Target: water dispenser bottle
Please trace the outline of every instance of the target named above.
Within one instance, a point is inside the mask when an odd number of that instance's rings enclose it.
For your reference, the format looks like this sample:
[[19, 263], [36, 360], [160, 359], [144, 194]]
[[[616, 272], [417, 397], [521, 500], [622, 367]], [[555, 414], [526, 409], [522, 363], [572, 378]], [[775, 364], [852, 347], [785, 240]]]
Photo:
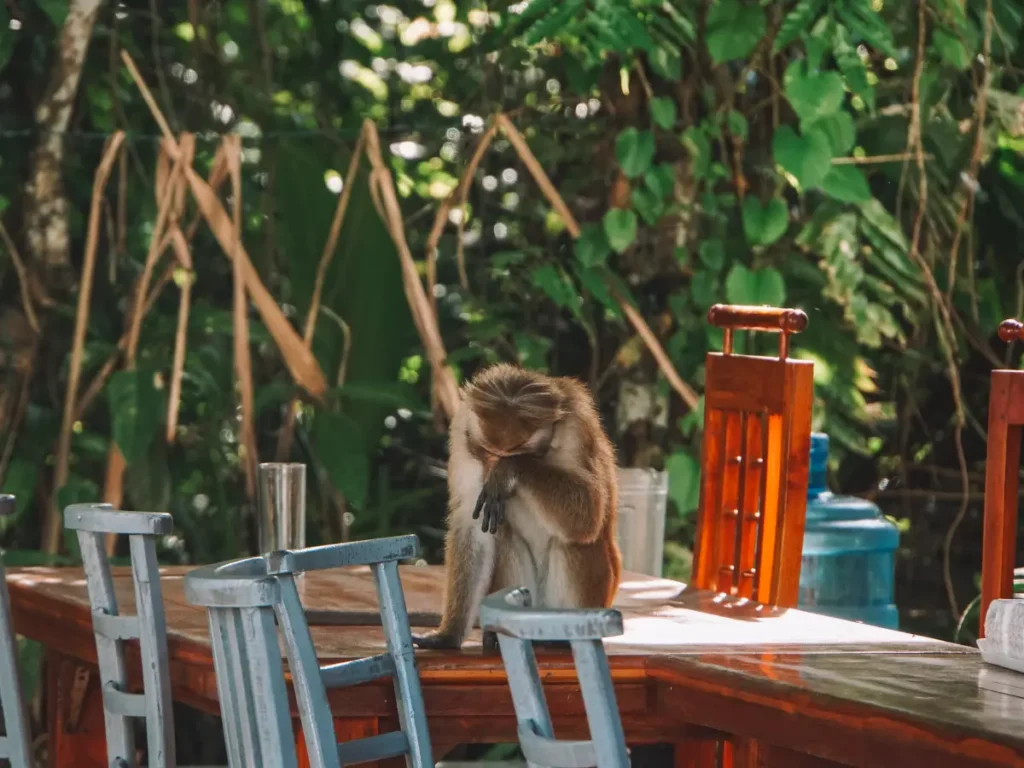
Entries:
[[835, 495], [828, 491], [826, 477], [829, 443], [828, 435], [814, 432], [811, 437], [810, 471], [805, 529], [800, 578], [798, 607], [804, 610], [893, 629], [898, 628], [898, 611], [893, 601], [895, 556], [899, 541], [899, 532], [895, 525], [885, 518], [875, 504], [860, 498]]

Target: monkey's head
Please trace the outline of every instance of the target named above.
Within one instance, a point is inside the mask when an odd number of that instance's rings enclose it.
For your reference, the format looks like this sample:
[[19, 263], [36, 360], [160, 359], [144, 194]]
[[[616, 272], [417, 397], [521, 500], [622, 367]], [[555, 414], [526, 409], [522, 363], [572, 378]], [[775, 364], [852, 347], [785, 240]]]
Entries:
[[549, 445], [555, 425], [565, 415], [564, 398], [553, 378], [506, 364], [499, 364], [488, 368], [478, 374], [465, 388], [464, 397], [471, 410], [469, 425], [470, 436], [487, 452], [497, 457], [536, 452]]

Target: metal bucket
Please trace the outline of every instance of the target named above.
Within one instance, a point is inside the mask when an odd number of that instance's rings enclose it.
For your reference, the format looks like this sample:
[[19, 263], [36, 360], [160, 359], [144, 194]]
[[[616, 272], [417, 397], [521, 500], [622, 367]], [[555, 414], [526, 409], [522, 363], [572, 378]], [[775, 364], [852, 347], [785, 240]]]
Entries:
[[618, 470], [618, 486], [619, 496], [617, 537], [625, 570], [658, 577], [662, 576], [666, 513], [668, 490], [668, 473], [650, 469], [628, 468]]

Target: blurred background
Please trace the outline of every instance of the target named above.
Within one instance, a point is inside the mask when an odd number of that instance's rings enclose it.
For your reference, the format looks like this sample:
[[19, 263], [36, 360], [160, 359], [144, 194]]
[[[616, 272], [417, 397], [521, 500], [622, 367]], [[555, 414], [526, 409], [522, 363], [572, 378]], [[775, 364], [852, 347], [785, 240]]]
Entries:
[[[1022, 361], [994, 336], [998, 321], [1024, 312], [1024, 51], [1019, 49], [1024, 3], [1014, 0], [805, 0], [761, 3], [745, 0], [533, 0], [519, 3], [439, 0], [226, 0], [208, 1], [3, 0], [0, 5], [0, 477], [20, 510], [0, 531], [7, 565], [76, 562], [75, 542], [49, 523], [67, 503], [107, 499], [127, 508], [171, 511], [178, 531], [162, 543], [166, 563], [204, 563], [234, 557], [256, 546], [248, 470], [254, 458], [302, 461], [309, 465], [309, 544], [406, 532], [418, 533], [428, 562], [440, 562], [446, 505], [443, 395], [402, 284], [402, 252], [418, 273], [456, 383], [501, 360], [584, 380], [594, 391], [622, 466], [665, 470], [669, 481], [663, 572], [686, 580], [698, 497], [704, 357], [722, 342], [704, 318], [713, 302], [800, 307], [811, 317], [792, 354], [815, 362], [815, 429], [829, 435], [828, 481], [831, 489], [872, 499], [901, 531], [895, 581], [901, 628], [949, 639], [978, 588], [989, 372]], [[235, 314], [233, 263], [160, 147], [162, 130], [121, 56], [134, 61], [181, 152], [194, 132], [194, 169], [221, 197], [221, 236], [231, 243], [234, 216], [253, 270], [245, 313]], [[312, 307], [312, 352], [324, 391], [318, 398], [294, 375]], [[643, 319], [682, 380], [671, 386], [624, 309]], [[216, 158], [228, 135], [242, 146], [239, 174]], [[739, 348], [771, 354], [775, 340], [756, 337]], [[556, 193], [545, 194], [534, 178], [539, 165]], [[330, 230], [346, 195], [341, 229]], [[516, 133], [496, 129], [500, 113]]]

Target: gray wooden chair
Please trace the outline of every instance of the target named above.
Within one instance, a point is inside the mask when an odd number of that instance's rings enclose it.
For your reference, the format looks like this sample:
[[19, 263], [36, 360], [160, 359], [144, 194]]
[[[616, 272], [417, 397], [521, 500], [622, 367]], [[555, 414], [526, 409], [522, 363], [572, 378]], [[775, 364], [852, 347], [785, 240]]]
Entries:
[[[398, 561], [418, 554], [418, 539], [413, 535], [270, 553], [252, 558], [198, 568], [185, 576], [185, 599], [208, 609], [216, 675], [230, 768], [259, 765], [292, 768], [298, 764], [275, 618], [282, 633], [311, 768], [330, 768], [405, 755], [409, 768], [434, 768], [422, 694], [414, 657], [407, 611], [398, 572]], [[370, 565], [375, 579], [387, 649], [382, 655], [323, 666], [319, 664], [296, 584], [296, 576], [304, 572], [359, 565]], [[400, 730], [337, 744], [326, 690], [354, 685], [390, 676], [395, 684]]]
[[[117, 511], [110, 504], [75, 504], [65, 509], [65, 529], [77, 531], [90, 601], [102, 689], [108, 757], [112, 766], [127, 768], [137, 765], [133, 718], [145, 719], [149, 768], [176, 768], [174, 724], [168, 662], [166, 626], [156, 551], [156, 537], [170, 533], [173, 528], [172, 516], [162, 513]], [[106, 535], [112, 533], [127, 535], [129, 541], [135, 596], [135, 615], [122, 615], [118, 607], [105, 546]], [[140, 644], [143, 694], [128, 693], [123, 642], [137, 638]]]
[[[496, 632], [511, 691], [518, 725], [520, 747], [529, 765], [550, 768], [627, 768], [630, 763], [602, 638], [623, 634], [621, 612], [611, 609], [583, 610], [560, 610], [533, 608], [529, 591], [524, 588], [509, 588], [488, 596], [481, 605], [480, 622], [482, 630]], [[591, 734], [590, 741], [555, 740], [552, 724], [536, 662], [533, 642], [570, 642]]]
[[[5, 571], [0, 561], [0, 703], [2, 707], [5, 736], [0, 737], [0, 760], [6, 759], [13, 768], [32, 768], [29, 727], [22, 691], [15, 638]], [[0, 496], [0, 517], [11, 516], [15, 510], [15, 496], [5, 494]]]

